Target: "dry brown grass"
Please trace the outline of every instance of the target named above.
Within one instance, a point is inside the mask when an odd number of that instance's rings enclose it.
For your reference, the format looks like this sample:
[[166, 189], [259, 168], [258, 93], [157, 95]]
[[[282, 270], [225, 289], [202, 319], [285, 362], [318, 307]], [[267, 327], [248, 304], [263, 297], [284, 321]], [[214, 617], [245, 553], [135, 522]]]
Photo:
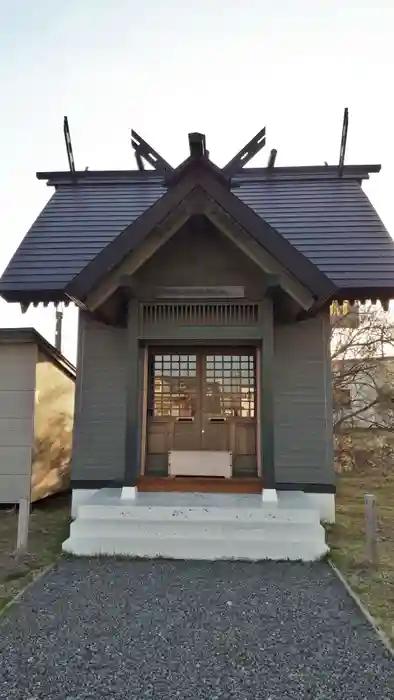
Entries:
[[0, 610], [36, 575], [54, 561], [61, 554], [61, 543], [67, 538], [70, 515], [70, 496], [66, 494], [43, 500], [33, 506], [30, 520], [28, 554], [22, 557], [16, 557], [15, 552], [17, 529], [17, 513], [15, 509], [0, 510]]
[[[337, 524], [328, 528], [328, 541], [331, 548], [331, 558], [342, 572], [383, 631], [394, 643], [394, 467], [388, 463], [378, 465], [369, 465], [338, 477], [337, 510]], [[379, 566], [375, 571], [367, 563], [365, 553], [364, 493], [371, 493], [377, 496], [379, 525], [378, 540]]]

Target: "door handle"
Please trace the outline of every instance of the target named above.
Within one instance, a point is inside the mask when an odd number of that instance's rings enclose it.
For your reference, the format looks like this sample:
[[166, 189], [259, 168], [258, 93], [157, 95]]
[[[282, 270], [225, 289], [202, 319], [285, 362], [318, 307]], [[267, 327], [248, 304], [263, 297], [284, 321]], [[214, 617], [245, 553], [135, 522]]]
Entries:
[[216, 422], [221, 423], [226, 421], [226, 418], [224, 417], [218, 416], [220, 417], [211, 417], [208, 419], [210, 423], [211, 422]]
[[193, 416], [189, 416], [187, 417], [177, 417], [177, 422], [192, 422], [194, 421], [194, 417]]

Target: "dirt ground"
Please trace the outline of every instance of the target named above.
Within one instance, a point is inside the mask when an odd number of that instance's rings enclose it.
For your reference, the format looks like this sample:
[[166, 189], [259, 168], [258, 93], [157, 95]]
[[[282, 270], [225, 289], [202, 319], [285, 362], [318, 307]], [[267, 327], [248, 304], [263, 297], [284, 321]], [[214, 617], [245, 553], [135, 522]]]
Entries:
[[[338, 484], [336, 525], [328, 528], [328, 541], [331, 548], [331, 557], [382, 629], [390, 639], [394, 643], [394, 466], [387, 464], [375, 466], [369, 465], [354, 472], [341, 474], [338, 478]], [[378, 505], [378, 519], [379, 523], [378, 542], [379, 565], [375, 570], [370, 567], [366, 559], [365, 546], [364, 494], [370, 493], [376, 496]]]
[[0, 510], [0, 610], [36, 575], [56, 559], [61, 554], [61, 543], [67, 538], [70, 515], [70, 496], [66, 494], [46, 499], [33, 506], [30, 523], [28, 555], [21, 557], [15, 557], [15, 551], [17, 532], [17, 509], [4, 508]]

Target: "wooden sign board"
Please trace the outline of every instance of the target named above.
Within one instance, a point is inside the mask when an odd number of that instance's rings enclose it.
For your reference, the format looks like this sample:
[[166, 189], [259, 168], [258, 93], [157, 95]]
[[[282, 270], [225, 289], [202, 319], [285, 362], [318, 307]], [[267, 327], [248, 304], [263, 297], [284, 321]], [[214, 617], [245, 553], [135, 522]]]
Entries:
[[245, 287], [237, 286], [177, 286], [175, 287], [162, 287], [156, 288], [156, 297], [163, 299], [227, 299], [244, 298], [245, 294]]

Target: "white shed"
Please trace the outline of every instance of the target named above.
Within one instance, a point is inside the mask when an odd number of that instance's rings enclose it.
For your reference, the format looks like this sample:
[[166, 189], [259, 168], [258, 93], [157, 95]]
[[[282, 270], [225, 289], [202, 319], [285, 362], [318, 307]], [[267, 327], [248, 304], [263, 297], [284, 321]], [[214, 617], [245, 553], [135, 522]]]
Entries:
[[0, 329], [0, 503], [15, 503], [23, 499], [37, 500], [69, 488], [70, 480], [69, 464], [71, 452], [75, 386], [75, 368], [60, 352], [32, 328], [14, 329]]

